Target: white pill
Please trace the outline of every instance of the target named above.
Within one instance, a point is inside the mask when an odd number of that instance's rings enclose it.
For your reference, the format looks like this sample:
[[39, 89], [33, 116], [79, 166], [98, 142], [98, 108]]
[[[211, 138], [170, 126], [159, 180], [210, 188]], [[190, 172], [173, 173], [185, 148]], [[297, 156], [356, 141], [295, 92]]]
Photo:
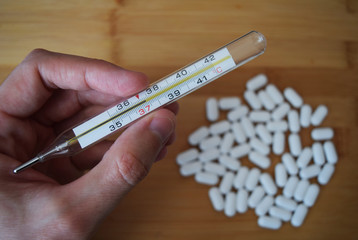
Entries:
[[322, 170], [318, 176], [318, 182], [322, 185], [326, 185], [328, 183], [334, 172], [335, 168], [333, 164], [328, 164], [330, 163], [326, 164], [325, 164]]
[[257, 135], [262, 141], [263, 142], [268, 145], [270, 145], [271, 144], [273, 139], [272, 138], [271, 134], [270, 133], [267, 129], [263, 124], [259, 124], [255, 127], [255, 131]]
[[246, 190], [242, 189], [240, 189], [237, 194], [237, 198], [236, 209], [239, 213], [245, 213], [247, 211], [248, 207], [248, 192]]
[[335, 146], [334, 146], [333, 142], [329, 141], [328, 141], [323, 144], [323, 146], [324, 152], [328, 163], [334, 164], [337, 163], [338, 159], [338, 157]]
[[231, 126], [231, 125], [228, 120], [224, 120], [215, 123], [210, 126], [209, 130], [212, 135], [216, 135], [224, 133], [230, 130]]
[[261, 186], [257, 186], [253, 191], [248, 199], [248, 206], [251, 208], [255, 208], [259, 203], [265, 195], [265, 191]]
[[275, 230], [279, 229], [282, 225], [281, 221], [278, 218], [265, 216], [262, 216], [258, 218], [258, 225], [263, 228], [274, 230]]
[[297, 185], [299, 181], [299, 179], [295, 176], [291, 176], [288, 180], [283, 190], [283, 195], [287, 198], [291, 198], [293, 196], [296, 189]]
[[244, 131], [242, 125], [238, 122], [236, 122], [232, 124], [232, 129], [236, 142], [240, 144], [241, 143], [245, 143], [247, 138]]
[[180, 170], [180, 174], [183, 176], [190, 176], [195, 174], [201, 171], [203, 164], [202, 163], [198, 161], [193, 161], [195, 162], [190, 162], [181, 166]]
[[311, 124], [314, 126], [319, 126], [323, 121], [327, 115], [328, 113], [328, 108], [324, 105], [319, 105], [313, 113], [311, 117]]
[[267, 76], [264, 74], [259, 74], [255, 76], [247, 81], [246, 86], [248, 90], [250, 90], [254, 91], [264, 86], [267, 82]]
[[283, 153], [285, 146], [285, 136], [283, 132], [275, 132], [273, 136], [273, 139], [272, 150], [274, 154], [279, 155]]
[[213, 148], [211, 149], [205, 150], [205, 151], [200, 153], [199, 156], [199, 160], [202, 162], [207, 162], [212, 161], [219, 158], [220, 154], [220, 152], [217, 148]]
[[296, 163], [299, 168], [304, 168], [308, 165], [312, 158], [313, 154], [311, 148], [307, 147], [305, 147], [300, 154], [298, 158]]
[[176, 160], [177, 164], [182, 165], [192, 161], [198, 158], [199, 153], [197, 149], [195, 148], [191, 148], [178, 154]]
[[274, 201], [273, 197], [271, 196], [265, 196], [258, 205], [255, 210], [256, 215], [261, 216], [265, 215], [268, 211], [271, 206], [273, 205]]
[[225, 215], [228, 217], [233, 217], [235, 215], [236, 209], [236, 194], [232, 192], [228, 192], [230, 193], [226, 194], [224, 210]]
[[278, 132], [276, 131], [284, 132], [288, 130], [288, 125], [286, 121], [282, 120], [280, 121], [278, 121], [268, 122], [266, 126], [268, 131], [273, 132]]
[[242, 144], [240, 145], [239, 145], [235, 147], [233, 147], [230, 151], [230, 156], [234, 158], [240, 158], [245, 156], [248, 155], [251, 150], [251, 148], [249, 144]]
[[320, 190], [319, 186], [316, 184], [311, 184], [308, 188], [304, 198], [303, 201], [304, 205], [308, 207], [312, 207], [316, 201], [317, 198]]
[[245, 184], [245, 188], [249, 191], [253, 191], [254, 189], [257, 185], [259, 180], [260, 174], [260, 170], [256, 168], [252, 168], [249, 172], [246, 179]]
[[277, 206], [292, 212], [293, 211], [297, 208], [297, 204], [296, 201], [293, 200], [281, 195], [280, 195], [275, 198], [275, 203]]
[[234, 136], [231, 132], [227, 132], [224, 136], [221, 142], [220, 147], [220, 152], [223, 153], [228, 153], [229, 151], [232, 147], [234, 143]]
[[240, 105], [241, 102], [239, 98], [237, 97], [224, 97], [219, 99], [219, 108], [223, 110], [228, 110], [236, 108]]
[[236, 189], [242, 189], [244, 186], [246, 182], [247, 177], [249, 173], [249, 169], [248, 168], [244, 166], [245, 167], [240, 167], [236, 176], [235, 176], [233, 184]]
[[259, 179], [259, 180], [265, 191], [268, 195], [275, 195], [277, 192], [277, 188], [270, 174], [266, 173], [262, 173]]
[[214, 136], [207, 138], [200, 142], [199, 147], [201, 150], [205, 151], [205, 150], [214, 148], [220, 145], [221, 141], [221, 138], [218, 136]]
[[323, 128], [316, 128], [312, 130], [311, 135], [312, 139], [318, 141], [325, 140], [329, 140], [333, 138], [334, 134], [334, 132], [332, 128], [325, 127]]
[[286, 88], [283, 93], [285, 97], [291, 104], [293, 106], [297, 108], [301, 107], [301, 106], [303, 103], [302, 97], [293, 89], [289, 87], [290, 88]]
[[293, 196], [296, 201], [298, 202], [302, 201], [304, 197], [309, 186], [309, 181], [304, 179], [302, 181], [301, 179], [298, 183]]
[[195, 174], [195, 178], [196, 182], [207, 185], [216, 185], [218, 183], [219, 179], [217, 175], [212, 173], [204, 172], [199, 172]]
[[277, 186], [283, 188], [287, 182], [287, 172], [285, 166], [281, 163], [277, 163], [275, 167], [275, 181]]
[[255, 131], [254, 127], [252, 123], [247, 117], [243, 117], [242, 119], [241, 117], [241, 124], [245, 133], [246, 136], [250, 138], [254, 136], [255, 135]]
[[277, 218], [285, 222], [288, 222], [291, 218], [291, 212], [285, 209], [274, 206], [271, 206], [269, 210], [269, 215], [273, 217]]
[[300, 131], [300, 127], [299, 118], [298, 112], [295, 110], [290, 110], [288, 114], [288, 122], [289, 130], [294, 133], [296, 133]]
[[257, 110], [261, 108], [262, 106], [261, 102], [256, 94], [252, 91], [245, 91], [244, 93], [244, 97], [246, 101], [250, 106], [252, 109]]
[[231, 170], [236, 171], [238, 170], [240, 166], [240, 162], [236, 159], [228, 156], [226, 155], [221, 155], [219, 158], [219, 162], [224, 166]]
[[215, 98], [209, 98], [206, 102], [206, 115], [208, 120], [212, 122], [218, 120], [219, 116], [218, 102], [217, 101]]
[[271, 116], [273, 120], [277, 121], [280, 120], [285, 117], [288, 113], [290, 109], [289, 103], [288, 105], [286, 102], [281, 103], [274, 111], [273, 111]]
[[239, 106], [239, 107], [229, 112], [227, 115], [228, 120], [232, 122], [239, 120], [243, 117], [247, 115], [249, 111], [248, 107], [244, 105], [243, 106]]
[[190, 144], [194, 146], [198, 144], [209, 135], [209, 129], [207, 127], [203, 126], [202, 126], [195, 131], [189, 135], [188, 140]]
[[284, 100], [282, 95], [280, 91], [279, 91], [275, 85], [271, 84], [269, 84], [268, 86], [267, 84], [266, 91], [267, 93], [273, 101], [277, 104], [281, 104], [283, 101]]
[[228, 193], [231, 189], [233, 184], [233, 182], [235, 175], [231, 172], [227, 172], [224, 176], [220, 184], [219, 188], [220, 192], [224, 194]]
[[298, 156], [299, 156], [302, 150], [301, 140], [299, 135], [294, 133], [292, 134], [290, 134], [288, 138], [289, 148], [292, 155], [297, 157]]
[[290, 175], [294, 175], [298, 173], [298, 168], [294, 159], [289, 153], [285, 153], [284, 155], [283, 153], [281, 160], [282, 158], [282, 163], [283, 163], [287, 171]]
[[213, 208], [217, 211], [222, 211], [224, 208], [224, 199], [222, 195], [217, 187], [212, 187], [214, 188], [210, 188], [209, 193], [209, 197], [211, 201]]
[[291, 219], [291, 225], [295, 227], [300, 227], [302, 224], [307, 214], [308, 210], [308, 208], [302, 204], [300, 204], [296, 209]]
[[318, 142], [316, 142], [312, 145], [313, 159], [315, 164], [318, 165], [323, 165], [325, 162], [325, 158], [322, 144]]
[[311, 117], [312, 109], [310, 105], [306, 104], [305, 104], [301, 107], [300, 116], [300, 122], [301, 126], [305, 128], [309, 127], [311, 121]]
[[249, 153], [248, 158], [250, 161], [259, 167], [263, 169], [267, 169], [270, 165], [271, 163], [270, 159], [266, 156], [261, 154], [261, 153], [254, 151], [253, 151]]
[[269, 120], [270, 120], [270, 113], [266, 111], [254, 110], [256, 111], [251, 111], [249, 115], [249, 119], [253, 122], [265, 122]]
[[264, 155], [268, 155], [270, 152], [270, 148], [264, 143], [257, 138], [256, 137], [252, 137], [254, 138], [251, 138], [249, 143], [252, 149], [255, 150], [260, 153]]
[[266, 110], [270, 111], [274, 109], [275, 105], [274, 101], [271, 98], [265, 90], [262, 90], [258, 92], [258, 97]]
[[223, 176], [226, 172], [226, 170], [224, 166], [220, 164], [211, 162], [208, 162], [204, 164], [204, 171], [206, 172], [213, 173], [219, 176]]
[[310, 165], [305, 168], [301, 169], [299, 174], [302, 179], [308, 179], [312, 178], [317, 177], [321, 170], [320, 166], [313, 164], [311, 165]]

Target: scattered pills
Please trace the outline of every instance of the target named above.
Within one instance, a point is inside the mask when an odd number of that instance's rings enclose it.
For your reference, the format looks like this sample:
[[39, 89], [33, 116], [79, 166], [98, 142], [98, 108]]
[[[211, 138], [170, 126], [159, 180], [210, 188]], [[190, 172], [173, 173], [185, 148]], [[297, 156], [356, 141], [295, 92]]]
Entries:
[[198, 144], [209, 135], [209, 128], [203, 126], [199, 128], [191, 134], [189, 136], [188, 140], [190, 144], [194, 146]]
[[199, 152], [196, 148], [192, 148], [178, 154], [176, 160], [177, 164], [182, 165], [194, 160], [198, 158], [199, 154]]
[[240, 162], [236, 159], [228, 156], [226, 155], [221, 155], [219, 158], [219, 163], [221, 163], [221, 165], [231, 170], [236, 171], [238, 170], [240, 166]]
[[222, 154], [224, 154], [228, 153], [231, 149], [233, 145], [235, 140], [234, 137], [233, 133], [229, 132], [226, 132], [222, 140], [220, 145], [220, 149], [219, 149]]
[[248, 207], [248, 192], [244, 189], [239, 189], [237, 195], [237, 199], [236, 208], [239, 213], [245, 213], [247, 211]]
[[268, 84], [266, 88], [266, 91], [267, 93], [271, 98], [275, 104], [281, 104], [284, 100], [282, 93], [278, 90], [276, 86], [272, 84]]
[[300, 168], [304, 168], [308, 165], [312, 158], [313, 154], [311, 148], [307, 147], [305, 147], [300, 154], [296, 162], [297, 166]]
[[283, 188], [287, 182], [287, 172], [285, 166], [281, 163], [277, 163], [275, 167], [275, 181], [277, 186]]
[[254, 127], [252, 123], [247, 117], [243, 117], [241, 120], [241, 124], [245, 133], [245, 135], [249, 138], [253, 137], [255, 135], [255, 131]]
[[271, 163], [270, 159], [266, 156], [265, 156], [258, 152], [253, 151], [251, 152], [250, 152], [248, 157], [250, 161], [259, 167], [263, 169], [267, 169], [270, 165]]
[[267, 126], [267, 130], [271, 132], [284, 132], [288, 130], [288, 125], [286, 121], [280, 120], [282, 121], [276, 121], [268, 122], [266, 128]]
[[259, 74], [247, 81], [246, 86], [248, 90], [254, 91], [258, 89], [263, 87], [267, 82], [267, 76], [264, 74]]
[[250, 91], [245, 91], [244, 94], [244, 98], [249, 105], [252, 109], [257, 110], [261, 108], [262, 106], [261, 102], [257, 95], [252, 91], [248, 90]]
[[277, 218], [285, 222], [289, 221], [291, 218], [291, 212], [287, 210], [274, 206], [271, 206], [269, 210], [269, 215], [273, 217]]
[[338, 159], [338, 157], [335, 146], [334, 146], [333, 142], [329, 141], [328, 141], [323, 144], [323, 146], [324, 152], [328, 163], [334, 164], [337, 163]]
[[216, 148], [221, 142], [221, 138], [218, 136], [213, 136], [211, 137], [210, 137], [200, 142], [199, 147], [200, 149], [204, 151], [209, 149]]
[[202, 162], [207, 162], [212, 161], [219, 158], [220, 154], [220, 151], [216, 148], [210, 148], [212, 149], [205, 150], [205, 151], [200, 153], [199, 156], [199, 160]]
[[325, 163], [325, 159], [323, 147], [321, 143], [317, 142], [316, 142], [312, 145], [313, 159], [314, 163], [317, 165], [323, 165]]
[[322, 170], [318, 176], [318, 182], [322, 185], [326, 185], [329, 181], [333, 174], [335, 169], [334, 165], [327, 163], [329, 164], [325, 164]]
[[218, 102], [217, 101], [215, 98], [209, 98], [206, 102], [206, 115], [208, 120], [212, 122], [218, 120], [219, 116]]
[[263, 142], [268, 145], [270, 145], [272, 142], [273, 141], [272, 136], [265, 126], [262, 124], [260, 124], [256, 126], [255, 129], [256, 134], [262, 141]]
[[309, 179], [315, 177], [317, 177], [321, 170], [320, 166], [313, 164], [309, 166], [300, 170], [299, 176], [303, 179]]
[[272, 149], [274, 154], [279, 155], [283, 153], [285, 146], [285, 136], [283, 132], [275, 132], [273, 136], [273, 140]]
[[328, 108], [324, 105], [319, 105], [315, 111], [313, 113], [311, 117], [311, 124], [314, 126], [319, 126], [323, 121], [327, 115], [328, 113]]
[[211, 201], [213, 208], [217, 211], [223, 211], [224, 207], [224, 199], [220, 192], [218, 188], [214, 187], [209, 189], [209, 197]]
[[224, 207], [224, 212], [227, 217], [233, 217], [235, 215], [236, 209], [236, 194], [234, 192], [230, 192], [226, 195]]
[[261, 216], [265, 215], [273, 204], [274, 202], [274, 200], [272, 196], [267, 196], [269, 195], [265, 196], [257, 206], [255, 209], [255, 211], [256, 215]]
[[249, 191], [253, 191], [254, 189], [257, 185], [259, 181], [260, 173], [261, 173], [259, 169], [255, 168], [252, 168], [249, 172], [246, 179], [245, 184], [245, 188]]
[[291, 221], [291, 225], [295, 227], [300, 227], [305, 219], [308, 211], [308, 208], [302, 204], [300, 204], [296, 209], [292, 217]]
[[244, 166], [245, 167], [240, 167], [238, 172], [234, 179], [234, 180], [233, 184], [236, 189], [242, 189], [244, 186], [246, 182], [247, 177], [249, 173], [249, 169], [248, 168]]
[[198, 161], [193, 161], [195, 162], [192, 162], [182, 165], [180, 169], [180, 174], [183, 176], [189, 176], [194, 175], [202, 169], [203, 165], [202, 163]]
[[311, 106], [307, 104], [305, 104], [301, 107], [300, 114], [300, 123], [303, 128], [306, 128], [310, 126], [312, 110]]
[[287, 115], [290, 109], [290, 108], [289, 104], [288, 104], [284, 102], [282, 103], [272, 112], [272, 116], [271, 116], [273, 120], [277, 121], [280, 120]]
[[240, 143], [245, 143], [247, 138], [244, 131], [242, 125], [238, 122], [236, 122], [232, 124], [232, 129], [234, 136], [235, 139], [237, 143], [242, 144]]
[[227, 132], [231, 127], [231, 125], [228, 120], [224, 120], [219, 122], [214, 123], [210, 126], [209, 130], [212, 135], [216, 135], [221, 134]]
[[258, 225], [263, 228], [271, 229], [272, 230], [276, 230], [280, 228], [282, 224], [280, 220], [278, 218], [265, 216], [262, 216], [258, 218]]
[[294, 175], [298, 173], [298, 168], [296, 162], [293, 158], [289, 153], [286, 153], [282, 155], [282, 161], [287, 171], [290, 175]]
[[307, 180], [300, 180], [297, 185], [293, 196], [296, 201], [298, 202], [302, 201], [304, 197], [309, 186], [309, 181]]
[[291, 176], [288, 180], [283, 190], [283, 194], [286, 198], [290, 198], [294, 195], [297, 185], [299, 181], [299, 179], [295, 176]]
[[266, 122], [270, 120], [270, 116], [271, 117], [269, 112], [265, 111], [251, 111], [249, 115], [249, 119], [253, 122]]
[[296, 134], [292, 133], [294, 134], [290, 134], [288, 138], [288, 143], [291, 154], [296, 157], [300, 155], [302, 148], [300, 135]]
[[221, 193], [225, 194], [229, 192], [231, 190], [233, 183], [234, 178], [234, 174], [231, 172], [227, 172], [224, 176], [220, 184], [219, 189]]
[[332, 139], [334, 135], [333, 129], [331, 128], [325, 127], [323, 128], [316, 128], [312, 130], [311, 135], [312, 139], [317, 141], [328, 140]]
[[247, 205], [251, 208], [255, 208], [259, 203], [265, 195], [265, 190], [261, 186], [257, 186], [253, 191], [248, 199]]
[[264, 155], [268, 155], [270, 152], [270, 148], [264, 143], [257, 138], [256, 137], [252, 137], [254, 138], [251, 138], [249, 143], [252, 149]]
[[302, 97], [293, 89], [291, 88], [286, 88], [284, 91], [284, 95], [285, 97], [291, 104], [293, 106], [296, 108], [300, 108], [303, 103]]
[[262, 173], [259, 179], [259, 180], [265, 191], [268, 195], [275, 195], [277, 192], [277, 188], [270, 174], [266, 173]]
[[239, 106], [239, 107], [229, 112], [227, 115], [228, 120], [232, 122], [239, 120], [243, 117], [247, 115], [249, 111], [248, 107], [244, 105], [243, 106]]
[[224, 97], [219, 99], [219, 108], [222, 110], [228, 110], [237, 108], [240, 104], [241, 102], [239, 98], [237, 97]]
[[204, 172], [199, 172], [195, 174], [195, 180], [199, 183], [209, 185], [216, 185], [218, 183], [219, 179], [217, 175], [212, 173]]
[[205, 172], [207, 172], [215, 174], [219, 176], [223, 176], [226, 172], [226, 168], [222, 165], [217, 163], [209, 162], [207, 162], [205, 163], [203, 168]]
[[303, 200], [304, 205], [308, 207], [312, 207], [316, 201], [317, 198], [320, 190], [319, 186], [316, 184], [311, 184], [308, 188]]
[[275, 198], [275, 204], [279, 207], [287, 210], [291, 212], [296, 210], [295, 209], [297, 208], [297, 204], [294, 200], [281, 195], [280, 195]]
[[289, 130], [294, 133], [298, 133], [300, 130], [300, 125], [298, 112], [295, 110], [290, 110], [288, 114], [288, 122]]
[[273, 110], [275, 108], [275, 104], [271, 97], [268, 94], [265, 90], [262, 90], [258, 92], [258, 97], [262, 104], [265, 109], [269, 111]]

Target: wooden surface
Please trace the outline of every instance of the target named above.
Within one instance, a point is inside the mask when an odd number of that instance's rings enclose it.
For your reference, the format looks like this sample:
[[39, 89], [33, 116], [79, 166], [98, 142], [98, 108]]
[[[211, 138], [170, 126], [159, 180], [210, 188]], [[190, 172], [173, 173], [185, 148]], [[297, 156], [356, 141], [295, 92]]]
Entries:
[[[155, 165], [147, 178], [126, 197], [100, 227], [93, 239], [300, 239], [358, 239], [358, 210], [358, 128], [358, 0], [275, 0], [271, 1], [203, 0], [126, 0], [56, 1], [34, 0], [28, 1], [0, 0], [0, 76], [1, 82], [21, 60], [34, 48], [40, 47], [56, 51], [104, 59], [134, 70], [145, 72], [153, 82], [159, 78], [253, 29], [260, 31], [268, 38], [267, 52], [259, 58], [198, 91], [180, 100], [181, 110], [178, 120], [177, 141], [170, 149], [165, 160]], [[175, 155], [189, 147], [187, 140], [188, 134], [201, 125], [208, 125], [204, 112], [204, 102], [208, 96], [242, 96], [246, 80], [260, 72], [266, 73], [272, 83], [282, 89], [290, 85], [301, 94], [306, 102], [314, 106], [323, 103], [329, 107], [329, 114], [323, 125], [333, 127], [336, 134], [334, 140], [339, 153], [339, 161], [334, 175], [330, 183], [322, 189], [316, 204], [310, 211], [302, 228], [294, 228], [286, 223], [278, 232], [261, 229], [256, 225], [257, 218], [252, 210], [243, 215], [237, 215], [230, 219], [212, 209], [207, 194], [209, 187], [197, 184], [192, 178], [182, 178], [175, 163]], [[304, 136], [304, 145], [311, 144], [306, 130], [301, 132]], [[278, 158], [273, 158], [273, 163], [277, 162]]]

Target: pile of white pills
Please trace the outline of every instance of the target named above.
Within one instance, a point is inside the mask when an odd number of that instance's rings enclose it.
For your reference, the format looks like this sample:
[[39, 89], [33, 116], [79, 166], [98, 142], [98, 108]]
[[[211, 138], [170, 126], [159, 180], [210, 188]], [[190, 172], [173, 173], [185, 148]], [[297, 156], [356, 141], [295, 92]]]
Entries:
[[[326, 185], [333, 174], [338, 158], [336, 150], [332, 140], [334, 133], [333, 129], [328, 127], [319, 127], [329, 112], [325, 105], [318, 105], [313, 112], [311, 105], [305, 104], [301, 96], [292, 88], [285, 88], [282, 93], [274, 84], [267, 84], [267, 77], [262, 73], [247, 81], [244, 98], [248, 105], [243, 104], [238, 97], [227, 97], [219, 99], [209, 98], [206, 103], [207, 119], [213, 124], [200, 127], [191, 134], [188, 139], [191, 148], [179, 154], [176, 160], [180, 168], [180, 174], [185, 177], [193, 176], [198, 183], [212, 186], [209, 190], [209, 197], [213, 207], [217, 211], [223, 211], [226, 216], [232, 217], [237, 213], [243, 214], [251, 207], [258, 217], [258, 225], [263, 228], [278, 229], [282, 226], [282, 222], [289, 222], [295, 227], [301, 226], [307, 215], [309, 208], [313, 206], [320, 192], [320, 185]], [[304, 128], [312, 127], [311, 136], [314, 142], [312, 146], [303, 146], [299, 132]], [[274, 166], [274, 177], [264, 171], [272, 165], [269, 154], [280, 156], [281, 161]], [[226, 112], [227, 120], [218, 121], [221, 110]], [[243, 165], [246, 158], [256, 166], [252, 168]], [[284, 152], [287, 144], [289, 151]]]

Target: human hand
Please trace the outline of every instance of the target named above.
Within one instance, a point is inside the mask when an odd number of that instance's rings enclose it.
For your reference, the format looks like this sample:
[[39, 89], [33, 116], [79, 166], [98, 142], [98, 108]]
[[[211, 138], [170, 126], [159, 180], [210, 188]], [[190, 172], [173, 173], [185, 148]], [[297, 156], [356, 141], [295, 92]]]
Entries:
[[[148, 83], [144, 74], [128, 71], [103, 61], [49, 52], [44, 50], [35, 50], [14, 70], [0, 87], [0, 239], [84, 239], [90, 236], [96, 226], [116, 205], [125, 194], [147, 174], [153, 162], [164, 157], [167, 148], [174, 140], [175, 117], [178, 107], [176, 103], [166, 108], [156, 111], [136, 122], [123, 132], [115, 142], [105, 141], [71, 158], [54, 159], [16, 175], [11, 172], [20, 164], [28, 160], [50, 143], [60, 132], [86, 118], [105, 109], [109, 105], [146, 88]], [[90, 170], [84, 175], [84, 170]]]

